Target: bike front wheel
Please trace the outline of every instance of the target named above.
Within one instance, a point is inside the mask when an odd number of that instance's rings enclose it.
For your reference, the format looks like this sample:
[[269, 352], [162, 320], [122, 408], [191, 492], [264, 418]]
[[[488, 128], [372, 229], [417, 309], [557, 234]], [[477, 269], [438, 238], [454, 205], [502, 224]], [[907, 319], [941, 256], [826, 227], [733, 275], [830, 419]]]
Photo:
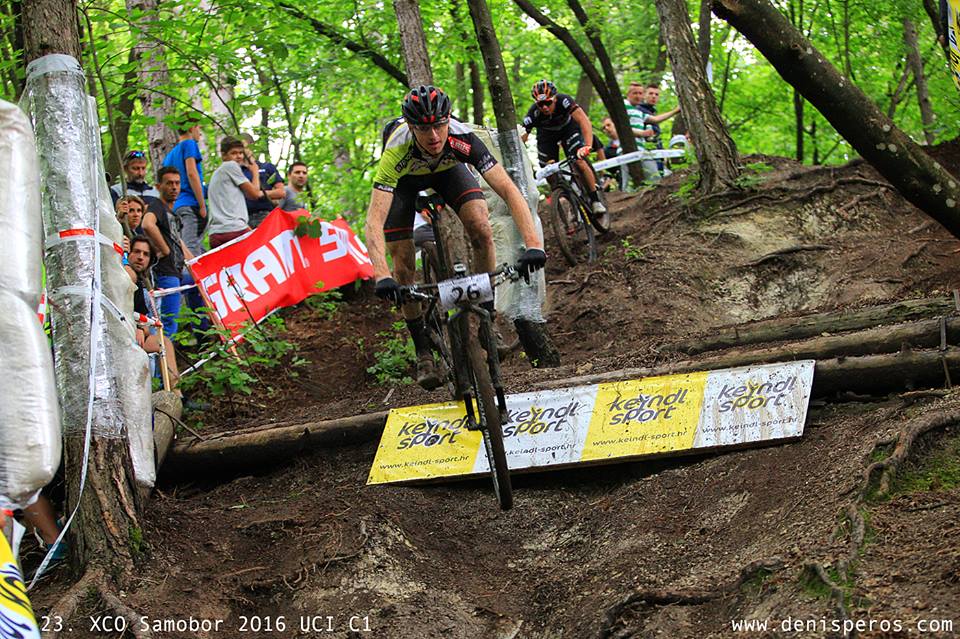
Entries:
[[573, 266], [582, 261], [587, 261], [589, 254], [589, 236], [585, 244], [585, 229], [580, 211], [577, 203], [570, 194], [563, 190], [558, 189], [551, 193], [551, 210], [549, 216], [549, 223], [553, 237], [560, 251], [568, 265]]
[[499, 409], [497, 404], [486, 357], [475, 339], [469, 339], [467, 352], [471, 374], [471, 386], [477, 402], [480, 426], [495, 491], [501, 510], [509, 510], [513, 505], [512, 485], [506, 457]]

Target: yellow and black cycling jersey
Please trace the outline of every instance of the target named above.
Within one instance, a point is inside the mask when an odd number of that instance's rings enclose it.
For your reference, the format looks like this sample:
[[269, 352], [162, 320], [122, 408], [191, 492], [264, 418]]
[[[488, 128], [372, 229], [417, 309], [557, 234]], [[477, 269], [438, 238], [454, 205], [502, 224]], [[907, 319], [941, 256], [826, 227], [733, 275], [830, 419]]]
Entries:
[[384, 132], [385, 144], [374, 180], [374, 188], [387, 192], [393, 193], [399, 180], [405, 176], [421, 176], [439, 173], [464, 163], [473, 165], [481, 175], [487, 172], [498, 163], [487, 148], [468, 125], [451, 118], [449, 122], [449, 131], [447, 140], [439, 156], [433, 157], [426, 154], [416, 145], [414, 136], [407, 122], [402, 119], [394, 120]]

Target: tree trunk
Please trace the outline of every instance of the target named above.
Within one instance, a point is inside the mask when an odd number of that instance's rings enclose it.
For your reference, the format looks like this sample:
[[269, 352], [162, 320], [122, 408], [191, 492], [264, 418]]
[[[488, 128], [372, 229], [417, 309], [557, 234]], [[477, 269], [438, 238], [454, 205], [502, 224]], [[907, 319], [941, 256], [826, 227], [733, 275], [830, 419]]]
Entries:
[[[122, 86], [117, 96], [117, 109], [115, 119], [111, 128], [112, 134], [115, 138], [115, 147], [119, 149], [121, 157], [127, 151], [130, 125], [135, 103], [137, 72], [138, 62], [134, 48], [131, 48], [128, 59], [129, 69], [125, 72]], [[117, 153], [107, 152], [105, 160], [106, 171], [113, 176], [119, 176], [122, 171]], [[153, 182], [153, 179], [148, 178], [147, 182]]]
[[932, 23], [933, 29], [938, 38], [942, 36], [944, 39], [942, 46], [943, 51], [948, 64], [950, 59], [950, 47], [947, 34], [943, 33], [942, 25], [936, 0], [923, 0], [924, 9]]
[[164, 58], [165, 48], [150, 36], [150, 29], [158, 19], [157, 0], [126, 0], [127, 11], [132, 16], [139, 11], [140, 17], [135, 22], [139, 26], [134, 30], [135, 55], [140, 62], [138, 85], [143, 89], [139, 97], [143, 115], [148, 121], [146, 127], [148, 150], [152, 167], [156, 172], [162, 165], [163, 159], [176, 143], [178, 137], [173, 129], [167, 123], [167, 118], [174, 116], [173, 101], [170, 97], [153, 91], [169, 84], [169, 74]]
[[[492, 104], [497, 124], [499, 145], [505, 169], [524, 196], [528, 197], [523, 161], [524, 148], [517, 130], [517, 117], [504, 63], [489, 9], [485, 0], [468, 0], [468, 5], [475, 30], [479, 48], [483, 57]], [[560, 365], [560, 357], [547, 332], [545, 323], [533, 322], [524, 322], [521, 333], [521, 322], [516, 322], [518, 333], [525, 348], [528, 360], [539, 367], [551, 367]]]
[[[579, 63], [584, 73], [588, 75], [614, 124], [620, 140], [624, 154], [640, 150], [632, 131], [618, 82], [610, 87], [594, 66], [591, 59], [566, 28], [562, 27], [533, 6], [528, 0], [514, 0], [518, 7], [561, 41]], [[630, 174], [639, 185], [644, 179], [641, 163], [635, 162], [629, 165]]]
[[926, 144], [931, 146], [936, 139], [933, 132], [934, 122], [934, 115], [930, 102], [928, 90], [923, 68], [923, 64], [918, 46], [916, 29], [909, 18], [904, 17], [903, 21], [904, 37], [908, 64], [912, 71], [917, 89], [917, 94]]
[[578, 83], [575, 99], [576, 102], [588, 115], [593, 97], [593, 86], [589, 78], [585, 73], [581, 73], [580, 79]]
[[712, 15], [711, 8], [712, 0], [701, 0], [699, 13], [697, 46], [702, 66], [706, 69], [710, 60], [711, 46], [711, 19]]
[[735, 144], [727, 131], [694, 43], [687, 7], [684, 0], [656, 0], [656, 8], [660, 18], [661, 32], [669, 53], [680, 103], [693, 140], [699, 166], [699, 188], [701, 193], [708, 193], [723, 189], [737, 189], [736, 181], [740, 173], [740, 159]]
[[797, 89], [867, 161], [871, 163], [909, 201], [940, 223], [956, 237], [960, 237], [960, 188], [956, 177], [949, 174], [903, 132], [897, 128], [859, 88], [841, 74], [766, 0], [714, 0], [714, 12], [736, 28], [770, 61], [784, 79]]
[[433, 84], [433, 75], [424, 35], [418, 0], [394, 0], [393, 4], [401, 37], [401, 41], [408, 78], [411, 87]]
[[[110, 407], [118, 403], [116, 379], [103, 369], [112, 364], [107, 357], [106, 316], [99, 327], [87, 317], [57, 317], [67, 312], [58, 305], [67, 300], [57, 300], [53, 307], [54, 332], [69, 329], [62, 338], [55, 334], [55, 344], [68, 344], [74, 353], [90, 358], [90, 330], [98, 331], [102, 350], [95, 364], [99, 370], [96, 381], [88, 391], [96, 394], [88, 465], [83, 464], [84, 434], [69, 431], [64, 445], [64, 462], [68, 510], [79, 505], [79, 518], [72, 527], [70, 551], [73, 565], [78, 568], [96, 566], [119, 578], [132, 575], [132, 561], [142, 539], [138, 517], [139, 499], [134, 479], [126, 428], [119, 429], [120, 437], [100, 436], [101, 429], [110, 432], [118, 430], [115, 424], [105, 423], [108, 415], [115, 419], [117, 414]], [[33, 104], [45, 105], [33, 113], [43, 186], [57, 190], [56, 197], [43, 197], [44, 215], [49, 224], [59, 225], [77, 209], [90, 202], [91, 196], [86, 190], [95, 188], [102, 176], [84, 173], [75, 166], [65, 166], [64, 157], [80, 157], [83, 153], [98, 152], [93, 149], [79, 149], [78, 128], [89, 116], [87, 96], [70, 73], [41, 75], [31, 88]], [[28, 0], [24, 5], [25, 60], [29, 63], [49, 54], [79, 55], [76, 0]], [[81, 285], [72, 272], [51, 269], [47, 271], [48, 283], [54, 290]], [[70, 249], [75, 259], [92, 259], [94, 251], [79, 247]], [[79, 489], [81, 474], [87, 469], [87, 486], [81, 495]], [[86, 406], [85, 402], [64, 402], [64, 390], [60, 387], [61, 405]], [[94, 214], [87, 210], [76, 214], [83, 224]], [[66, 302], [70, 309], [79, 310], [82, 304]], [[72, 411], [71, 418], [79, 418], [79, 411]]]
[[804, 159], [804, 101], [802, 95], [794, 88], [792, 95], [792, 99], [795, 122], [795, 159], [802, 163]]
[[484, 87], [481, 76], [479, 66], [475, 60], [471, 60], [469, 64], [470, 74], [473, 116], [473, 122], [478, 125], [483, 126], [484, 122], [484, 102], [485, 100]]
[[456, 95], [455, 99], [456, 109], [456, 116], [462, 121], [467, 121], [469, 117], [468, 102], [468, 91], [466, 81], [466, 74], [463, 62], [457, 61], [455, 64], [455, 75]]

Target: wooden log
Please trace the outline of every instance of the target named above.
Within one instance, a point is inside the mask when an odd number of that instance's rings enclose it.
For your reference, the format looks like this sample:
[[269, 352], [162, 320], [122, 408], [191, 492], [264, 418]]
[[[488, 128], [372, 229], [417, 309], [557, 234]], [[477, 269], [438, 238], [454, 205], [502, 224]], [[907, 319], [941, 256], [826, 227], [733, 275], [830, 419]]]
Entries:
[[182, 415], [182, 401], [174, 392], [161, 390], [153, 393], [152, 402], [154, 413], [154, 435], [156, 466], [159, 471], [173, 442], [176, 431], [176, 425], [174, 419], [180, 419]]
[[661, 347], [662, 352], [677, 352], [693, 354], [743, 345], [777, 341], [804, 339], [826, 333], [837, 333], [946, 315], [956, 311], [956, 305], [952, 297], [911, 300], [853, 310], [846, 310], [818, 313], [796, 318], [771, 319], [719, 329], [715, 334], [705, 338], [685, 340]]
[[[713, 369], [805, 359], [820, 360], [843, 356], [849, 357], [873, 354], [892, 353], [907, 348], [919, 349], [940, 347], [941, 341], [941, 318], [880, 327], [844, 334], [821, 337], [769, 347], [750, 349], [731, 349], [722, 354], [706, 358], [699, 358], [695, 363], [702, 369]], [[947, 344], [960, 344], [960, 317], [943, 318], [944, 335]]]
[[162, 469], [164, 476], [182, 478], [241, 469], [249, 469], [288, 461], [297, 454], [322, 446], [338, 446], [365, 442], [377, 438], [382, 431], [388, 413], [384, 411], [338, 419], [218, 434], [202, 441], [179, 442], [172, 448]]
[[[900, 353], [871, 355], [856, 357], [840, 357], [817, 361], [813, 383], [813, 396], [824, 396], [843, 391], [867, 394], [883, 394], [898, 390], [912, 390], [918, 388], [927, 388], [945, 384], [943, 361], [949, 368], [951, 379], [960, 379], [960, 348], [951, 347], [942, 353], [938, 350], [913, 351], [909, 350]], [[551, 389], [685, 373], [730, 367], [716, 362], [686, 360], [657, 367], [647, 368], [631, 368], [597, 374], [544, 382], [535, 385], [535, 389]]]

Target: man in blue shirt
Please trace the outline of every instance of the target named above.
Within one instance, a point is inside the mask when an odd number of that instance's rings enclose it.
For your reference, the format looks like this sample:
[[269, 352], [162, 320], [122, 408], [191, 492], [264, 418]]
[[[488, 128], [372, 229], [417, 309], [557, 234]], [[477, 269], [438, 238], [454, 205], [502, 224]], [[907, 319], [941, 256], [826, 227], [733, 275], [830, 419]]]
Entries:
[[[256, 161], [259, 168], [260, 197], [254, 198], [246, 197], [249, 227], [255, 229], [276, 207], [275, 200], [283, 200], [286, 194], [285, 183], [275, 165], [269, 162], [262, 162]], [[256, 158], [252, 147], [256, 140], [248, 133], [244, 133], [240, 135], [244, 143], [246, 152], [245, 163], [240, 163], [244, 175], [247, 179], [252, 181], [253, 175], [246, 165]]]
[[174, 204], [174, 214], [181, 223], [181, 236], [187, 246], [195, 256], [203, 253], [202, 241], [204, 229], [206, 225], [207, 211], [205, 202], [206, 190], [203, 180], [202, 155], [198, 144], [201, 134], [199, 122], [195, 116], [190, 116], [179, 131], [179, 142], [164, 158], [163, 165], [177, 168], [180, 174], [181, 182], [180, 192]]

